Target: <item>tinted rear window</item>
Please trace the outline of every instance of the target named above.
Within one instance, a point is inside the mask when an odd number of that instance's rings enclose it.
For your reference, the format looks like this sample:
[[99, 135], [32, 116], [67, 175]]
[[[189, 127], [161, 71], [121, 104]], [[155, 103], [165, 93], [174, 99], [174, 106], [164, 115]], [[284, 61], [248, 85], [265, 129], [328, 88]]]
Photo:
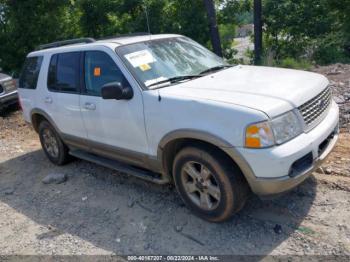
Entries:
[[80, 56], [81, 52], [71, 52], [69, 53], [56, 54], [52, 56], [49, 68], [48, 77], [48, 86], [49, 90], [54, 91], [67, 92], [72, 93], [78, 92], [79, 88], [79, 80], [80, 76], [79, 72]]
[[39, 56], [41, 57], [28, 57], [25, 62], [24, 65], [19, 81], [19, 88], [30, 89], [36, 89], [39, 75], [43, 57]]

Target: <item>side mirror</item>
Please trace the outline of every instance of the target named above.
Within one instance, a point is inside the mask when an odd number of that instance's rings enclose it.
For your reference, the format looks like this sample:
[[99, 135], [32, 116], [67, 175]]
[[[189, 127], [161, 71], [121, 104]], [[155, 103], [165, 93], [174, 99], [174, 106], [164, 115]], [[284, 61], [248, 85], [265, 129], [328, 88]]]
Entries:
[[102, 98], [105, 99], [127, 100], [130, 100], [133, 96], [133, 89], [129, 86], [124, 86], [119, 82], [113, 82], [104, 85], [101, 90]]

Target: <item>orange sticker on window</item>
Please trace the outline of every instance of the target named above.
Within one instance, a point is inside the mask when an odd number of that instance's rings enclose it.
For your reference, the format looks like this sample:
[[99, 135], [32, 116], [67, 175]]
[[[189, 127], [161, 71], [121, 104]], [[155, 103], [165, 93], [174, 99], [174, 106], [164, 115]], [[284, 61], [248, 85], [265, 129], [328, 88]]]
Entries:
[[101, 76], [101, 68], [99, 67], [95, 67], [94, 70], [94, 76], [97, 77]]

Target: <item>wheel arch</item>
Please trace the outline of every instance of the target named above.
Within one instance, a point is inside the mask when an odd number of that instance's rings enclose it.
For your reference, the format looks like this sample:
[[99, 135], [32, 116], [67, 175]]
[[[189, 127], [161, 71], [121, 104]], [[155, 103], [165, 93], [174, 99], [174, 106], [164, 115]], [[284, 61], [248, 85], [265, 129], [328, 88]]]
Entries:
[[54, 127], [56, 131], [60, 131], [59, 130], [52, 119], [45, 111], [41, 110], [42, 109], [34, 108], [36, 109], [32, 109], [30, 114], [31, 120], [32, 125], [35, 131], [36, 131], [38, 134], [40, 122], [44, 120], [47, 121]]
[[235, 147], [225, 140], [217, 136], [207, 132], [203, 131], [187, 129], [181, 129], [168, 133], [161, 141], [158, 148], [158, 159], [162, 162], [163, 172], [171, 178], [173, 177], [172, 170], [173, 162], [176, 155], [181, 149], [187, 146], [192, 146], [207, 147], [218, 152], [229, 161], [234, 165], [238, 167], [243, 174], [249, 185], [253, 182], [255, 177], [252, 170], [249, 165], [246, 161], [241, 155]]

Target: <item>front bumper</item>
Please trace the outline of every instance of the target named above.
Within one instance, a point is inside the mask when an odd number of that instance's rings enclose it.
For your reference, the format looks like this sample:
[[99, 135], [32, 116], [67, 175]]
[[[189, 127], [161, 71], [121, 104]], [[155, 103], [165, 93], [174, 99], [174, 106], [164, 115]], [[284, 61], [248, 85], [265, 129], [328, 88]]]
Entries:
[[312, 166], [304, 171], [298, 175], [294, 177], [288, 175], [286, 176], [273, 179], [263, 178], [258, 178], [254, 181], [253, 190], [257, 195], [263, 196], [267, 196], [279, 194], [288, 191], [292, 189], [301, 183], [311, 175], [313, 171], [319, 167], [325, 160], [329, 154], [332, 150], [336, 143], [338, 138], [338, 132], [332, 138], [323, 154], [319, 157], [314, 160]]
[[253, 192], [261, 196], [267, 196], [282, 193], [293, 188], [305, 180], [327, 157], [334, 147], [338, 138], [339, 130], [339, 109], [335, 102], [332, 102], [332, 105], [325, 119], [311, 131], [303, 134], [292, 140], [282, 145], [266, 149], [255, 149], [239, 148], [236, 154], [240, 159], [236, 162], [241, 168], [247, 179]]
[[0, 97], [0, 108], [1, 108], [14, 104], [18, 102], [18, 94], [17, 90], [16, 90], [9, 93], [1, 94]]

